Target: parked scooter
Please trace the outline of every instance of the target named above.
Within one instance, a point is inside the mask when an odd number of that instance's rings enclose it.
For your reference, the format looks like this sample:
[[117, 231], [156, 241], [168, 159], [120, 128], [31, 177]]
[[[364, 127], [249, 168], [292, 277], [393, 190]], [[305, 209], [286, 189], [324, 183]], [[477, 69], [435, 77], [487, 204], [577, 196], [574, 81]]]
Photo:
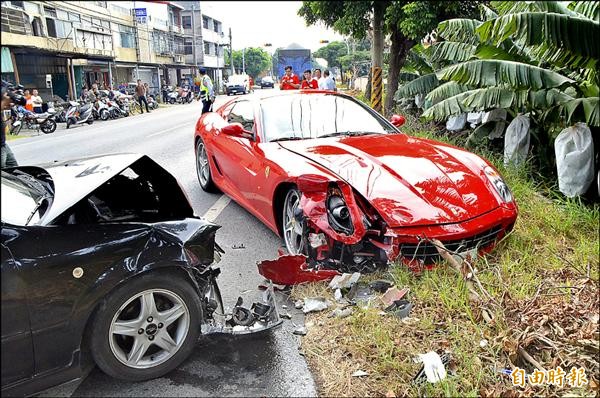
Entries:
[[106, 120], [110, 117], [109, 108], [107, 104], [107, 99], [105, 98], [101, 98], [103, 99], [97, 99], [93, 106], [92, 113], [95, 120], [100, 119], [104, 121]]
[[169, 104], [175, 104], [176, 102], [180, 102], [179, 97], [179, 95], [177, 91], [171, 91], [167, 93], [167, 97]]
[[43, 133], [48, 134], [52, 133], [57, 129], [57, 124], [54, 118], [56, 112], [52, 109], [48, 109], [47, 112], [40, 114], [34, 113], [25, 109], [23, 106], [14, 106], [11, 110], [11, 117], [12, 121], [11, 126], [10, 133], [17, 136], [23, 127], [34, 130], [41, 130]]
[[68, 130], [71, 125], [77, 125], [85, 123], [92, 124], [94, 119], [92, 114], [93, 106], [91, 103], [84, 103], [82, 106], [79, 102], [73, 101], [69, 101], [70, 107], [67, 111], [66, 116], [66, 127]]
[[112, 100], [107, 100], [108, 109], [110, 117], [114, 119], [118, 118], [122, 116], [129, 116], [130, 113], [129, 108], [129, 99], [122, 97], [116, 97]]
[[153, 110], [158, 108], [158, 104], [156, 100], [154, 95], [150, 94], [147, 96], [147, 100], [149, 109]]

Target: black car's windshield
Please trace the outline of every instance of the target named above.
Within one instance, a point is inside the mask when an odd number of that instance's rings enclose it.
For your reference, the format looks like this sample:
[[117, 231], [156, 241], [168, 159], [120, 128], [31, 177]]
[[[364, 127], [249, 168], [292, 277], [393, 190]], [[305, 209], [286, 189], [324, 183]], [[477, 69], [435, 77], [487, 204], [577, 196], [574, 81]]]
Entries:
[[263, 129], [266, 141], [276, 141], [327, 137], [348, 135], [383, 134], [397, 132], [384, 122], [372, 115], [369, 111], [350, 99], [340, 96], [328, 94], [319, 94], [315, 93], [279, 96], [262, 99], [262, 106]]
[[1, 217], [3, 222], [22, 226], [34, 224], [38, 222], [50, 205], [51, 193], [45, 189], [43, 185], [35, 181], [34, 177], [28, 175], [24, 173], [18, 174], [7, 173], [3, 171], [1, 181]]

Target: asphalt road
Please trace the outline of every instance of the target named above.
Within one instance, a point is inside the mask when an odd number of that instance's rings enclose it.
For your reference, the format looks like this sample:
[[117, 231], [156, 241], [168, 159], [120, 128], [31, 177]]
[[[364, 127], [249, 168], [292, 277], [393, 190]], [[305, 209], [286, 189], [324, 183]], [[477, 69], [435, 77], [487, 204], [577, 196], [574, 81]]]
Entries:
[[[247, 303], [255, 297], [257, 286], [265, 282], [256, 269], [256, 261], [275, 258], [282, 241], [250, 214], [226, 197], [202, 191], [197, 181], [193, 143], [194, 126], [201, 112], [201, 103], [168, 106], [150, 113], [74, 127], [66, 131], [62, 123], [54, 134], [39, 135], [8, 141], [20, 165], [44, 163], [100, 154], [134, 152], [147, 154], [174, 175], [186, 190], [197, 215], [210, 215], [222, 228], [217, 234], [217, 242], [227, 251], [219, 265], [223, 272], [218, 279], [226, 306], [232, 306], [241, 292]], [[298, 348], [299, 338], [291, 333], [295, 327], [303, 322], [302, 314], [286, 303], [293, 318], [278, 329], [258, 336], [208, 336], [201, 339], [191, 357], [173, 372], [162, 378], [140, 383], [128, 383], [108, 377], [96, 368], [84, 379], [44, 392], [41, 396], [316, 396], [316, 389], [314, 381]], [[272, 89], [258, 90], [253, 95], [272, 94]], [[228, 96], [219, 96], [215, 105], [219, 106], [227, 100]], [[284, 304], [285, 297], [278, 294], [279, 305]]]

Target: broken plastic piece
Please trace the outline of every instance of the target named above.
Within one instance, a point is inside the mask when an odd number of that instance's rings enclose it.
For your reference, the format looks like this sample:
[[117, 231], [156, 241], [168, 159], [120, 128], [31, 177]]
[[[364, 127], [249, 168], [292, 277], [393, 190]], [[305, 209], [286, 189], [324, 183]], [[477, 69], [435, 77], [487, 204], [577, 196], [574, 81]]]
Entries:
[[352, 307], [347, 307], [343, 309], [338, 308], [331, 312], [330, 317], [343, 318], [345, 318], [351, 315], [353, 310]]
[[321, 311], [326, 309], [330, 306], [328, 302], [325, 298], [319, 297], [313, 298], [304, 298], [304, 302], [303, 311], [305, 314], [311, 312], [316, 312]]
[[310, 233], [308, 237], [309, 241], [310, 244], [312, 248], [316, 248], [327, 245], [327, 241], [324, 233]]
[[391, 305], [386, 308], [385, 307], [385, 311], [389, 313], [393, 313], [394, 315], [400, 319], [403, 319], [408, 317], [413, 306], [412, 303], [407, 300], [401, 299], [403, 300], [398, 300], [394, 301]]
[[370, 374], [362, 370], [356, 370], [352, 375], [352, 377], [362, 377], [367, 376]]
[[389, 289], [385, 292], [385, 293], [381, 298], [382, 301], [386, 307], [387, 307], [391, 306], [394, 302], [400, 300], [407, 294], [409, 290], [408, 288], [404, 288], [400, 290], [398, 288], [394, 287]]
[[245, 245], [242, 243], [238, 244], [234, 244], [232, 245], [232, 249], [245, 249]]
[[334, 299], [338, 302], [342, 300], [343, 296], [341, 290], [339, 288], [335, 290], [334, 295]]
[[373, 290], [367, 285], [362, 283], [357, 283], [352, 286], [347, 296], [348, 299], [353, 301], [356, 304], [363, 308], [369, 307], [371, 302], [375, 299], [375, 294]]
[[[413, 381], [418, 381], [418, 379], [423, 379], [423, 372], [430, 383], [436, 383], [446, 378], [447, 373], [443, 362], [441, 357], [434, 351], [431, 351], [425, 354], [418, 354], [416, 361], [423, 362], [423, 366]], [[449, 359], [449, 356], [447, 356], [446, 363]]]
[[375, 280], [369, 284], [369, 287], [375, 291], [379, 293], [384, 293], [395, 284], [393, 282], [386, 280]]
[[302, 309], [303, 305], [303, 301], [301, 300], [297, 300], [299, 301], [296, 301], [294, 305], [296, 309]]
[[307, 334], [307, 331], [305, 327], [304, 326], [300, 326], [302, 327], [299, 327], [292, 332], [293, 334], [303, 336]]
[[307, 258], [303, 255], [284, 255], [275, 260], [265, 260], [257, 263], [259, 274], [276, 284], [291, 285], [330, 279], [341, 274], [336, 270], [321, 270], [309, 269], [306, 262]]
[[360, 278], [361, 274], [357, 272], [351, 273], [353, 274], [347, 273], [343, 273], [342, 275], [338, 275], [333, 278], [329, 284], [329, 287], [334, 290], [336, 289], [351, 288]]

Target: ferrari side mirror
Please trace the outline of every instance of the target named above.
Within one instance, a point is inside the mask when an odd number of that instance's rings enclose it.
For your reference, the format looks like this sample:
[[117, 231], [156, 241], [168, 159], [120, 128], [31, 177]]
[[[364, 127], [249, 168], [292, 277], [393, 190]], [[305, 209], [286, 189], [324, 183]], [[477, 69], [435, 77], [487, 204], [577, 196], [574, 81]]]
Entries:
[[402, 126], [405, 122], [406, 121], [404, 117], [401, 115], [394, 114], [390, 119], [390, 121], [394, 126], [398, 127]]
[[232, 123], [225, 126], [221, 129], [221, 132], [228, 135], [236, 137], [245, 138], [250, 138], [252, 137], [252, 133], [246, 130], [244, 130], [243, 126], [239, 123]]

